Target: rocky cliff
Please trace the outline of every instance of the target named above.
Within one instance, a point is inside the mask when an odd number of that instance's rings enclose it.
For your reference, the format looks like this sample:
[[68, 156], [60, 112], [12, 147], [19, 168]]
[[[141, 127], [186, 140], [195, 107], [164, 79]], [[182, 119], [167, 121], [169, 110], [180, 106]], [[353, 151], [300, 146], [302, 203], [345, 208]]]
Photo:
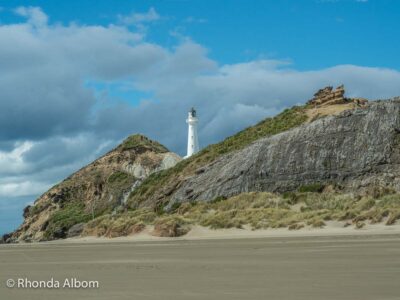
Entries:
[[198, 203], [211, 202], [251, 192], [282, 192], [299, 190], [308, 185], [333, 187], [337, 190], [359, 194], [376, 187], [400, 192], [400, 98], [369, 103], [364, 100], [344, 98], [344, 93], [328, 87], [317, 93], [315, 97], [321, 97], [328, 101], [319, 103], [311, 102], [306, 105], [291, 108], [272, 118], [268, 118], [216, 144], [208, 146], [192, 157], [182, 160], [163, 146], [140, 135], [132, 136], [114, 150], [82, 169], [51, 189], [37, 200], [32, 207], [27, 207], [24, 212], [25, 221], [15, 233], [5, 236], [8, 241], [33, 241], [55, 239], [79, 235], [84, 228], [87, 234], [94, 233], [113, 237], [142, 229], [148, 224], [157, 224], [158, 215], [163, 217], [168, 226], [180, 227], [167, 215], [186, 202]]
[[168, 151], [164, 146], [141, 135], [133, 135], [126, 139], [121, 145], [72, 175], [51, 189], [36, 200], [33, 206], [26, 207], [24, 211], [24, 222], [13, 234], [5, 236], [8, 241], [35, 241], [56, 239], [80, 234], [84, 223], [104, 213], [116, 212], [124, 207], [125, 202], [130, 192], [150, 174], [159, 171], [172, 167], [181, 160], [179, 156]]
[[195, 175], [185, 178], [169, 197], [167, 207], [171, 207], [174, 203], [199, 200], [209, 201], [219, 197], [228, 197], [246, 192], [259, 191], [284, 192], [294, 190], [301, 186], [310, 184], [335, 185], [343, 189], [356, 191], [372, 186], [382, 186], [400, 190], [400, 99], [373, 102], [364, 107], [346, 111], [336, 116], [329, 116], [276, 135], [258, 140], [249, 146], [239, 151], [225, 155], [208, 165], [198, 170]]
[[[168, 210], [179, 202], [211, 201], [219, 197], [228, 197], [246, 192], [259, 191], [282, 192], [294, 190], [301, 186], [310, 184], [333, 185], [338, 189], [361, 192], [375, 186], [393, 188], [400, 191], [399, 172], [399, 164], [400, 100], [396, 99], [366, 103], [361, 106], [356, 105], [349, 109], [347, 104], [337, 105], [336, 115], [324, 116], [313, 121], [307, 118], [315, 108], [301, 107], [290, 112], [290, 120], [299, 119], [288, 128], [282, 128], [279, 132], [257, 139], [249, 145], [232, 150], [228, 147], [227, 153], [210, 160], [205, 159], [220, 144], [204, 150], [190, 160], [182, 162], [170, 170], [151, 176], [136, 190], [131, 195], [128, 201], [130, 207], [154, 206]], [[276, 118], [265, 121], [269, 127], [276, 128]], [[228, 144], [233, 145], [235, 141], [228, 140]], [[348, 108], [344, 111], [340, 111], [340, 107]], [[146, 191], [141, 190], [144, 186]]]

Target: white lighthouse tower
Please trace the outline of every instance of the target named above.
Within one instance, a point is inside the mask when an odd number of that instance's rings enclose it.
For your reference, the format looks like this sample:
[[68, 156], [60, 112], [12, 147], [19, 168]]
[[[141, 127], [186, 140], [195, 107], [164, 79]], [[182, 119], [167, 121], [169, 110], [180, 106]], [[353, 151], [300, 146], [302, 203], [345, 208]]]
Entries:
[[196, 111], [193, 107], [188, 113], [188, 117], [186, 121], [188, 125], [188, 136], [187, 155], [184, 157], [187, 158], [191, 156], [199, 151], [199, 145], [197, 131], [197, 127], [198, 119], [196, 115]]

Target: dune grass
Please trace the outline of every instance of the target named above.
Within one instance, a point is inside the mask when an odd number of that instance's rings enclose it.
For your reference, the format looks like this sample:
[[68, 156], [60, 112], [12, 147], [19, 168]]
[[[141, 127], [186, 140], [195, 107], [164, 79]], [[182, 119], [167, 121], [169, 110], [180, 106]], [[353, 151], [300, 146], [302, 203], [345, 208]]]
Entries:
[[381, 195], [377, 198], [370, 196], [354, 196], [350, 194], [310, 192], [298, 192], [281, 195], [264, 192], [253, 192], [241, 194], [227, 199], [215, 199], [217, 201], [174, 204], [174, 210], [168, 213], [160, 214], [148, 209], [140, 209], [123, 213], [119, 215], [106, 215], [89, 222], [86, 227], [86, 234], [95, 234], [99, 236], [111, 236], [129, 235], [136, 232], [135, 225], [141, 224], [142, 228], [147, 225], [155, 225], [154, 234], [160, 236], [179, 236], [189, 231], [191, 225], [201, 225], [212, 229], [231, 228], [241, 228], [247, 226], [254, 230], [272, 228], [287, 228], [291, 230], [297, 230], [304, 227], [323, 228], [328, 220], [342, 221], [344, 227], [351, 225], [358, 229], [363, 227], [367, 224], [383, 223], [387, 225], [394, 225], [400, 218], [400, 193]]
[[84, 230], [83, 235], [90, 235], [111, 237], [124, 236], [140, 232], [147, 225], [153, 224], [155, 221], [157, 216], [155, 212], [151, 210], [147, 209], [142, 209], [140, 210], [125, 212], [121, 214], [106, 214], [99, 217], [87, 223]]

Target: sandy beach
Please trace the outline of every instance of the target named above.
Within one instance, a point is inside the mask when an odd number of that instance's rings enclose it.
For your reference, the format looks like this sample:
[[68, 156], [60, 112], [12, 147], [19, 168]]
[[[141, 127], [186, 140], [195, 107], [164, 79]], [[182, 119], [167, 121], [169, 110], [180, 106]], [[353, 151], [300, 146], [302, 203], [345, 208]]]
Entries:
[[233, 228], [227, 229], [218, 229], [216, 230], [196, 225], [185, 235], [180, 237], [159, 237], [152, 235], [153, 226], [147, 226], [145, 230], [138, 234], [128, 236], [112, 238], [87, 236], [47, 242], [45, 243], [79, 243], [102, 242], [100, 243], [117, 242], [166, 241], [199, 240], [228, 239], [249, 239], [253, 238], [292, 237], [345, 236], [352, 235], [387, 235], [400, 234], [400, 224], [388, 226], [383, 223], [377, 224], [366, 224], [362, 229], [357, 229], [353, 226], [344, 227], [344, 222], [332, 221], [326, 221], [326, 225], [322, 228], [313, 228], [309, 226], [298, 230], [290, 230], [284, 228], [257, 230], [251, 230], [251, 228], [246, 226], [242, 229]]
[[[372, 299], [400, 299], [400, 288], [398, 281], [400, 274], [400, 226], [375, 225], [364, 229], [343, 228], [330, 224], [324, 229], [305, 229], [297, 231], [279, 230], [250, 231], [237, 229], [213, 231], [203, 228], [194, 228], [188, 236], [173, 239], [152, 237], [147, 232], [137, 236], [111, 239], [97, 238], [83, 238], [43, 243], [0, 245], [0, 295], [6, 299], [193, 299], [333, 299], [365, 300]], [[62, 284], [65, 280], [98, 281], [98, 288], [47, 288], [5, 287], [10, 279], [16, 282], [20, 279], [28, 281], [58, 281]]]

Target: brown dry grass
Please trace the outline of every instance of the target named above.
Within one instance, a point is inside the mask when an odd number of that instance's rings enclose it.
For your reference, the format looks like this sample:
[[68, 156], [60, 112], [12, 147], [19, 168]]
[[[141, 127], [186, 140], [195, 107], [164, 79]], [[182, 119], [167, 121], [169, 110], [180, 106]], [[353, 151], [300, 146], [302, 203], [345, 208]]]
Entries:
[[382, 194], [377, 198], [370, 196], [356, 196], [331, 192], [327, 193], [300, 192], [281, 195], [263, 192], [253, 192], [241, 194], [224, 200], [217, 201], [176, 204], [174, 212], [159, 215], [148, 209], [140, 209], [123, 213], [119, 215], [106, 215], [89, 222], [86, 226], [84, 234], [113, 237], [115, 236], [130, 235], [143, 230], [146, 225], [154, 225], [153, 235], [162, 236], [180, 236], [188, 232], [192, 223], [215, 229], [224, 228], [242, 228], [249, 225], [253, 230], [271, 228], [287, 228], [291, 230], [297, 230], [306, 226], [314, 228], [321, 228], [325, 226], [326, 222], [331, 220], [340, 221], [346, 226], [352, 225], [356, 228], [361, 228], [368, 224], [373, 224], [383, 222], [387, 225], [394, 225], [400, 218], [400, 194], [396, 193]]

